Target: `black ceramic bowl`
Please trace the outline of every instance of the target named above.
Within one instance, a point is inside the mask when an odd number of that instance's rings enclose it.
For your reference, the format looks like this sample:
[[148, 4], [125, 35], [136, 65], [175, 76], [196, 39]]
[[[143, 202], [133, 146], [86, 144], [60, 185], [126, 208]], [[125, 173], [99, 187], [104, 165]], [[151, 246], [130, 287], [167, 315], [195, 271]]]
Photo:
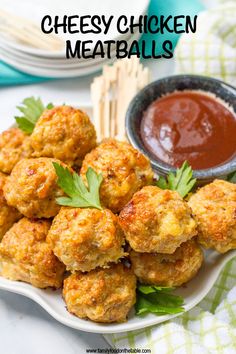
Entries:
[[[202, 76], [190, 75], [178, 75], [164, 78], [156, 81], [148, 85], [143, 89], [134, 97], [129, 106], [126, 115], [126, 130], [128, 138], [131, 144], [150, 158], [151, 163], [154, 170], [158, 175], [166, 175], [171, 171], [175, 171], [176, 169], [154, 157], [144, 146], [140, 134], [140, 125], [143, 113], [152, 102], [163, 95], [176, 91], [191, 90], [200, 90], [204, 92], [212, 94], [224, 101], [236, 112], [236, 89], [233, 87], [225, 83], [218, 80]], [[230, 173], [236, 171], [236, 156], [229, 161], [216, 167], [194, 171], [194, 175], [200, 182], [207, 182], [217, 178], [225, 178]]]

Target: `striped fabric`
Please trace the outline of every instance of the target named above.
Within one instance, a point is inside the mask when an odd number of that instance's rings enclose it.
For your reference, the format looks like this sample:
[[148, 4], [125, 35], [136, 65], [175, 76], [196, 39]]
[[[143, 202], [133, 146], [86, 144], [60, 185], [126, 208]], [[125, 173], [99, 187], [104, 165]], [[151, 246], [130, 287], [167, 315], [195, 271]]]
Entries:
[[236, 87], [236, 0], [226, 1], [221, 0], [220, 5], [199, 14], [197, 25], [197, 32], [194, 34], [185, 34], [180, 38], [175, 51], [176, 64], [175, 69], [176, 74], [180, 73], [183, 74], [189, 73], [210, 76], [223, 80]]
[[236, 354], [236, 258], [227, 264], [218, 279], [215, 285], [207, 296], [198, 306], [188, 312], [173, 320], [160, 325], [141, 330], [125, 333], [121, 333], [104, 336], [111, 346], [118, 349], [127, 348], [151, 349], [152, 354]]

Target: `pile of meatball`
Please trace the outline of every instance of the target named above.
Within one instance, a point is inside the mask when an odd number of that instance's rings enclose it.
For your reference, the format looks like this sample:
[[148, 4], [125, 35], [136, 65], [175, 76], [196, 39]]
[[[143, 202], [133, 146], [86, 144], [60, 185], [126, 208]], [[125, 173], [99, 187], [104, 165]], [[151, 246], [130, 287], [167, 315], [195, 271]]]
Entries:
[[[186, 283], [196, 275], [203, 262], [203, 254], [201, 246], [223, 252], [236, 248], [236, 185], [222, 180], [217, 180], [199, 189], [186, 201], [175, 191], [161, 189], [155, 186], [154, 176], [148, 159], [126, 142], [121, 142], [114, 139], [107, 139], [97, 144], [95, 128], [89, 118], [84, 112], [69, 106], [60, 106], [45, 111], [36, 123], [33, 133], [29, 136], [17, 128], [12, 128], [0, 134], [0, 271], [2, 276], [9, 279], [27, 282], [38, 288], [62, 288], [62, 294], [69, 312], [79, 317], [98, 322], [121, 322], [126, 320], [129, 312], [136, 301], [136, 292], [137, 282], [145, 284], [176, 287]], [[100, 189], [101, 210], [93, 208], [60, 207], [55, 200], [65, 194], [57, 184], [57, 176], [53, 164], [54, 161], [81, 175], [86, 185], [86, 172], [89, 167], [102, 174], [103, 180]]]

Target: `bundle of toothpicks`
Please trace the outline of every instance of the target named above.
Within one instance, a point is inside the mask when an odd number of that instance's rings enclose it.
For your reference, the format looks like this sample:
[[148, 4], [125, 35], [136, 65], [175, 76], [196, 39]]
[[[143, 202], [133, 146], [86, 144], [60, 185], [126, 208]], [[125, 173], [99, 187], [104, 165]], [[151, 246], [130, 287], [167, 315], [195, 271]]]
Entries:
[[120, 140], [126, 140], [125, 125], [125, 117], [128, 106], [135, 94], [148, 84], [150, 79], [149, 68], [144, 68], [137, 57], [134, 57], [130, 59], [117, 60], [113, 65], [109, 66], [107, 65], [103, 67], [103, 72], [101, 76], [95, 78], [91, 86], [91, 94], [93, 109], [93, 118], [97, 134], [98, 141], [109, 137], [116, 138]]

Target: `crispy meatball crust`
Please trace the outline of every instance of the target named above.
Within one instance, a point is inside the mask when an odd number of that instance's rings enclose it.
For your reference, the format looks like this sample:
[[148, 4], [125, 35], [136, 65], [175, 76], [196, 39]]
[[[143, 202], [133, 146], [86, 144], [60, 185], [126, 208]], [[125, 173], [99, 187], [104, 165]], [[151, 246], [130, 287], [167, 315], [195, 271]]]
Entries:
[[11, 128], [0, 134], [0, 171], [5, 173], [10, 174], [13, 168], [20, 159], [30, 157], [32, 153], [32, 149], [30, 145], [30, 141], [28, 136], [19, 129], [17, 128]]
[[0, 246], [0, 262], [1, 274], [2, 276], [12, 280], [19, 280], [30, 283], [36, 287], [43, 288], [50, 287], [61, 288], [65, 268], [63, 264], [56, 258], [50, 246], [46, 241], [46, 237], [51, 223], [47, 220], [32, 220], [25, 218], [23, 218], [15, 224], [13, 226], [4, 236]]
[[103, 205], [115, 213], [119, 212], [130, 200], [135, 192], [142, 188], [145, 185], [152, 184], [153, 174], [149, 161], [145, 156], [135, 149], [129, 144], [125, 142], [120, 142], [113, 139], [105, 139], [99, 146], [86, 155], [81, 168], [81, 176], [86, 182], [86, 177], [85, 177], [88, 167], [92, 167], [97, 173], [102, 173], [103, 177], [103, 181], [100, 188], [100, 197]]
[[57, 176], [53, 166], [52, 162], [56, 162], [62, 164], [59, 160], [47, 158], [40, 158], [36, 159], [23, 159], [19, 161], [8, 178], [4, 187], [4, 195], [9, 205], [16, 208], [25, 216], [32, 218], [49, 218], [54, 216], [59, 212], [60, 207], [56, 202], [55, 198], [63, 195], [62, 190], [57, 185]]
[[18, 210], [10, 206], [8, 206], [5, 198], [3, 194], [3, 188], [5, 184], [7, 176], [0, 172], [0, 240], [1, 240], [5, 233], [11, 228], [13, 224], [21, 218], [21, 215]]
[[94, 127], [86, 113], [72, 107], [66, 106], [59, 106], [45, 111], [36, 123], [34, 130], [31, 136], [31, 144], [34, 150], [33, 157], [53, 157], [61, 160], [70, 165], [80, 165], [86, 153], [87, 153], [96, 146], [96, 133]]
[[75, 271], [89, 271], [99, 266], [104, 267], [110, 262], [115, 262], [125, 255], [122, 245], [124, 244], [124, 235], [118, 223], [118, 219], [110, 210], [106, 209], [102, 210], [85, 208], [73, 208], [63, 207], [60, 211], [58, 215], [54, 218], [52, 226], [47, 237], [48, 242], [52, 245], [53, 250], [55, 254], [66, 266], [68, 270]]
[[87, 318], [93, 321], [98, 322], [110, 323], [115, 322], [122, 322], [126, 321], [128, 313], [136, 300], [136, 278], [132, 270], [127, 268], [121, 264], [117, 264], [105, 269], [101, 269], [99, 268], [88, 273], [83, 273], [79, 272], [71, 275], [64, 281], [63, 295], [69, 312], [81, 318]]
[[195, 240], [189, 240], [189, 241], [182, 243], [173, 254], [147, 253], [139, 253], [132, 250], [130, 254], [131, 261], [134, 272], [140, 282], [145, 284], [165, 286], [179, 286], [189, 281], [196, 275], [202, 264], [203, 260], [203, 253], [201, 249], [198, 245]]
[[154, 252], [172, 254], [180, 244], [190, 239], [197, 234], [196, 223], [192, 217], [190, 208], [177, 192], [168, 190], [163, 190], [155, 186], [147, 186], [142, 188], [139, 192], [135, 193], [132, 199], [121, 212], [119, 216], [119, 222], [131, 247], [138, 252], [146, 252], [150, 253]]
[[193, 211], [193, 213], [198, 225], [198, 241], [206, 248], [215, 248], [218, 252], [223, 253], [236, 248], [236, 185], [222, 180], [215, 180], [215, 181], [201, 188], [194, 194], [190, 198], [188, 202]]

